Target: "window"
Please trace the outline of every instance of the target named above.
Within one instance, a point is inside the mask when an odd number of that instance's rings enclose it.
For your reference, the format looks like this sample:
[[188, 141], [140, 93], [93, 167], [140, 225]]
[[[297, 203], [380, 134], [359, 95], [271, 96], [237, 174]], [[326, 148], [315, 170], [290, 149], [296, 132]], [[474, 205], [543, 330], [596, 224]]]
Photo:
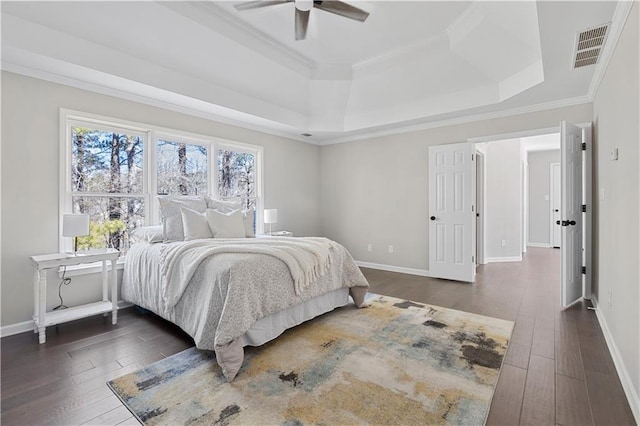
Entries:
[[69, 126], [71, 144], [71, 157], [70, 166], [66, 170], [70, 184], [68, 201], [70, 205], [67, 211], [90, 214], [90, 236], [78, 238], [78, 248], [95, 248], [110, 247], [126, 252], [130, 243], [130, 233], [145, 222], [144, 171], [144, 160], [143, 156], [146, 134], [125, 129], [109, 128], [92, 123], [75, 122]]
[[159, 139], [157, 143], [157, 195], [203, 195], [208, 193], [208, 169], [207, 146]]
[[[256, 208], [257, 232], [262, 232], [261, 175], [262, 147], [168, 129], [65, 110], [61, 110], [61, 184], [61, 218], [63, 213], [85, 213], [90, 215], [90, 236], [79, 238], [79, 249], [114, 247], [125, 254], [131, 243], [131, 233], [139, 226], [160, 224], [159, 204], [156, 195], [174, 195], [197, 196], [208, 194], [220, 199], [241, 198], [244, 208]], [[70, 239], [60, 237], [61, 251], [72, 249]]]
[[243, 209], [251, 209], [256, 207], [256, 161], [254, 153], [235, 150], [231, 147], [220, 147], [217, 152], [217, 158], [218, 174], [217, 185], [219, 197], [223, 199], [234, 198], [241, 198], [243, 201]]

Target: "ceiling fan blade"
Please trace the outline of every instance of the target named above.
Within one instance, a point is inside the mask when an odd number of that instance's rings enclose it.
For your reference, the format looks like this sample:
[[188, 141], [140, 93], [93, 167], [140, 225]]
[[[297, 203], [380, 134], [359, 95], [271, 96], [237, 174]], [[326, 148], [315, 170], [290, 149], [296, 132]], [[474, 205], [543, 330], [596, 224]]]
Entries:
[[294, 0], [258, 0], [256, 1], [250, 1], [239, 3], [234, 5], [235, 8], [240, 11], [253, 9], [265, 7], [270, 6], [291, 2]]
[[304, 40], [306, 37], [307, 30], [309, 19], [310, 11], [302, 11], [296, 8], [295, 9], [295, 40]]
[[314, 1], [314, 7], [319, 9], [345, 17], [351, 19], [363, 22], [369, 17], [369, 13], [363, 10], [356, 7], [350, 5], [344, 2], [336, 0], [326, 0], [322, 1]]

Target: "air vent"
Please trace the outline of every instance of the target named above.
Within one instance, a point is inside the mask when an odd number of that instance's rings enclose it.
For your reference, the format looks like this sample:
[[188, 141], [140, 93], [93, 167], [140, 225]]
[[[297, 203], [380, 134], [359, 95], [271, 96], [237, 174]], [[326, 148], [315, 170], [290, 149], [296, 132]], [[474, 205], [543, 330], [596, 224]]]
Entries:
[[597, 64], [601, 50], [606, 40], [610, 23], [585, 30], [577, 34], [573, 68], [577, 68], [590, 65]]

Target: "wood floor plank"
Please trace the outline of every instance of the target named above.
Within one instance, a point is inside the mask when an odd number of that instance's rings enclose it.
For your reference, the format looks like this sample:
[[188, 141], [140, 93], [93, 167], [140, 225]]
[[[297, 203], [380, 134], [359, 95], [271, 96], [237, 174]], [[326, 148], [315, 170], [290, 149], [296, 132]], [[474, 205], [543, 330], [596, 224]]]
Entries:
[[130, 411], [124, 406], [120, 404], [115, 408], [100, 415], [91, 419], [82, 425], [102, 426], [100, 425], [116, 425], [121, 423], [132, 418]]
[[588, 371], [586, 374], [586, 381], [594, 424], [599, 425], [603, 425], [607, 424], [620, 426], [627, 425], [635, 425], [635, 420], [628, 404], [624, 404], [623, 389], [617, 377], [600, 373]]
[[556, 374], [556, 423], [566, 426], [580, 426], [593, 424], [590, 405], [586, 385], [584, 381], [568, 377], [560, 374]]
[[532, 341], [532, 347], [531, 352], [533, 355], [537, 355], [551, 359], [555, 359], [555, 343], [554, 320], [549, 318], [542, 318], [536, 317]]
[[556, 366], [556, 373], [579, 379], [584, 379], [584, 368], [582, 362], [582, 357], [578, 335], [574, 320], [573, 322], [568, 320], [563, 322], [558, 321], [556, 328], [556, 352], [555, 356]]
[[493, 398], [486, 424], [490, 426], [493, 425], [515, 425], [519, 423], [527, 372], [526, 370], [512, 366], [508, 364], [504, 364], [500, 372], [500, 375]]
[[527, 373], [526, 384], [522, 406], [522, 412], [520, 420], [520, 425], [530, 425], [534, 426], [551, 425], [555, 425], [555, 369], [554, 360], [536, 355], [531, 355], [529, 366]]
[[519, 344], [520, 343], [510, 342], [507, 351], [505, 358], [505, 363], [521, 368], [526, 370], [529, 366], [530, 352], [530, 346]]

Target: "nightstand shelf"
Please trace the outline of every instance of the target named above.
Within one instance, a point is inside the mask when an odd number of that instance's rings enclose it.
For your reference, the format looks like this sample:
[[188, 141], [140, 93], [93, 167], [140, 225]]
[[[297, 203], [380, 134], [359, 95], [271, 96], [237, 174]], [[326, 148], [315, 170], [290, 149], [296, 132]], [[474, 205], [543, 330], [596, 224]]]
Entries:
[[[117, 296], [116, 263], [119, 257], [119, 251], [112, 249], [104, 249], [77, 254], [59, 253], [35, 256], [30, 258], [35, 269], [34, 278], [34, 313], [33, 317], [35, 333], [39, 333], [39, 343], [46, 343], [46, 327], [95, 315], [112, 313], [112, 324], [117, 324]], [[47, 299], [47, 291], [46, 270], [51, 269], [95, 262], [102, 262], [102, 280], [103, 296], [101, 301], [48, 312], [46, 311]], [[111, 274], [108, 273], [108, 263], [111, 263]], [[111, 286], [111, 300], [107, 297]]]
[[95, 315], [106, 313], [113, 311], [113, 306], [111, 301], [102, 301], [82, 305], [74, 307], [47, 312], [45, 316], [45, 327], [62, 323]]

